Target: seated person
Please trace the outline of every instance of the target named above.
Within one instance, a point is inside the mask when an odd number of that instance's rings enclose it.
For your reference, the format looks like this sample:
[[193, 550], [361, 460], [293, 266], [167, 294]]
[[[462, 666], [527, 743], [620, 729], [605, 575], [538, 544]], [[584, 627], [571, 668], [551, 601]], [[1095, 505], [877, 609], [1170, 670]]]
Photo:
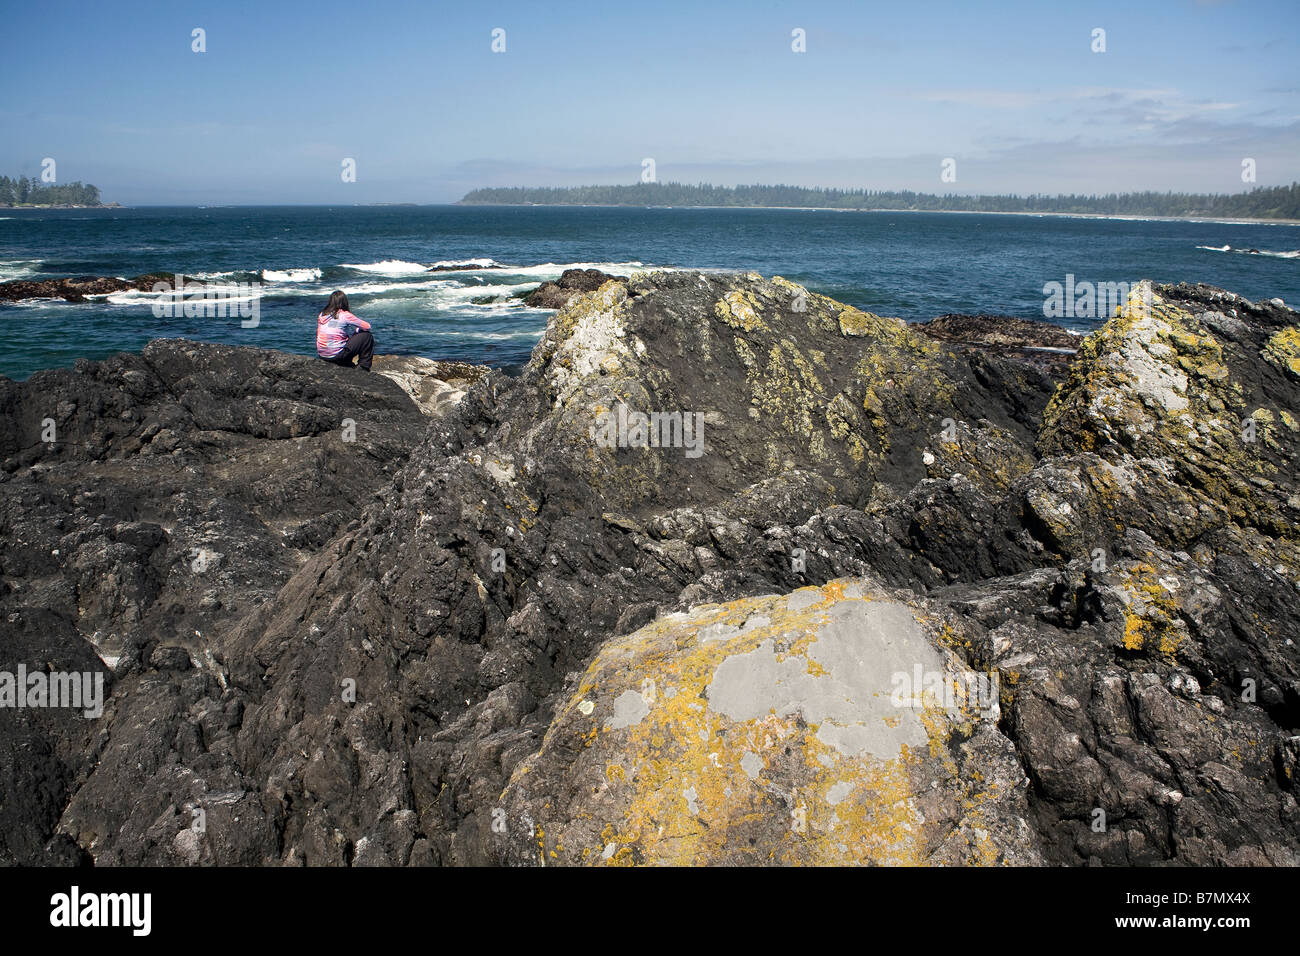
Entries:
[[350, 312], [346, 293], [336, 290], [331, 295], [325, 308], [318, 316], [317, 345], [318, 357], [333, 363], [370, 371], [374, 348], [374, 342], [370, 325]]

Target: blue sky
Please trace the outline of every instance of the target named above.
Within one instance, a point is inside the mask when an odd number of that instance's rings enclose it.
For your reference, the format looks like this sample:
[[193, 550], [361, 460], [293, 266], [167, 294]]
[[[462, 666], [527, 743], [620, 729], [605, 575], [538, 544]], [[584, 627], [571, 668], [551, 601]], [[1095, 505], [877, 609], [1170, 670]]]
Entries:
[[[1300, 6], [1298, 0], [1113, 2], [804, 2], [453, 2], [57, 2], [8, 4], [0, 33], [0, 173], [38, 175], [43, 157], [56, 158], [59, 181], [83, 180], [121, 203], [452, 202], [473, 186], [636, 182], [649, 156], [661, 181], [752, 182], [964, 192], [1240, 191], [1242, 159], [1254, 158], [1260, 186], [1300, 181]], [[1093, 28], [1105, 29], [1106, 53], [1091, 51]], [[956, 160], [956, 182], [939, 179], [944, 158]], [[206, 53], [191, 51], [193, 29], [206, 30]], [[342, 159], [356, 160], [356, 182], [342, 182]], [[806, 53], [791, 51], [793, 29], [806, 31]], [[505, 53], [491, 50], [493, 29], [505, 29]]]

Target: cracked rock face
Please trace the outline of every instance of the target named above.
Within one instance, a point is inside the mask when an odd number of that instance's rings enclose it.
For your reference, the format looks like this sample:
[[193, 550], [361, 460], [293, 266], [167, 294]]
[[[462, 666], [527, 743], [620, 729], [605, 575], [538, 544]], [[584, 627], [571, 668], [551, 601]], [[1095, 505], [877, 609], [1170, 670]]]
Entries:
[[[1024, 359], [1048, 333], [981, 321], [940, 323], [941, 335], [845, 306], [776, 277], [671, 273], [604, 281], [557, 313], [521, 375], [487, 374], [439, 418], [424, 417], [402, 384], [284, 357], [179, 342], [3, 388], [8, 434], [34, 435], [53, 416], [84, 451], [5, 446], [5, 615], [12, 658], [89, 665], [116, 654], [104, 716], [92, 722], [47, 710], [20, 727], [27, 759], [5, 802], [8, 860], [53, 862], [338, 865], [724, 863], [1296, 864], [1299, 860], [1300, 590], [1296, 312], [1201, 286], [1149, 286], [1063, 365]], [[342, 411], [355, 408], [356, 443], [337, 439]]]

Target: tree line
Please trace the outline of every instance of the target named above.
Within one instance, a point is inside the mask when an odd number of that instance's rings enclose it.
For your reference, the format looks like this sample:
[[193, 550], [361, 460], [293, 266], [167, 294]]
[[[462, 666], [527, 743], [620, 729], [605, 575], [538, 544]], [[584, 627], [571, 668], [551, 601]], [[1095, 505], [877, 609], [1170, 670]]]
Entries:
[[21, 176], [14, 178], [0, 175], [0, 206], [31, 205], [71, 205], [100, 206], [100, 192], [97, 186], [75, 182], [67, 184], [48, 184], [33, 178]]
[[1223, 218], [1300, 219], [1300, 185], [1261, 187], [1235, 194], [1157, 192], [1051, 195], [940, 195], [903, 191], [799, 187], [786, 185], [747, 185], [731, 187], [671, 182], [600, 186], [560, 187], [505, 187], [474, 189], [461, 200], [462, 204], [789, 207], [931, 211], [1076, 213], [1080, 214]]

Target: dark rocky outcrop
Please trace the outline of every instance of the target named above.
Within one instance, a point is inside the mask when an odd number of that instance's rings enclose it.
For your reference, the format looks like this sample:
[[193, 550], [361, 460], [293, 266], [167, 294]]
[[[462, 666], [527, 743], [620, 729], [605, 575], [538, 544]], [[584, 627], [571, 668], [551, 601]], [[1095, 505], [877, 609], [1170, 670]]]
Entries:
[[429, 271], [434, 272], [467, 271], [501, 270], [507, 267], [493, 263], [484, 265], [468, 262], [458, 263], [445, 263], [432, 265], [428, 267]]
[[[84, 302], [87, 296], [110, 294], [125, 291], [153, 291], [155, 284], [164, 282], [170, 291], [177, 277], [172, 273], [154, 272], [130, 278], [95, 276], [68, 277], [26, 280], [16, 280], [0, 283], [0, 303], [32, 299], [63, 299], [69, 302]], [[502, 265], [440, 264], [428, 267], [429, 272], [476, 271], [505, 269]], [[193, 287], [196, 293], [202, 290], [202, 282], [192, 281], [186, 283], [187, 288]]]
[[934, 338], [959, 345], [968, 350], [978, 350], [991, 355], [1012, 359], [1032, 365], [1051, 375], [1061, 374], [1070, 362], [1083, 337], [1054, 324], [1007, 316], [989, 315], [946, 314], [923, 323], [916, 323], [915, 328]]
[[948, 341], [992, 346], [1061, 348], [1075, 351], [1082, 338], [1057, 325], [1007, 316], [989, 315], [945, 314], [927, 322], [919, 323], [916, 327], [930, 336]]
[[595, 291], [605, 282], [618, 277], [607, 274], [595, 269], [566, 269], [557, 280], [544, 283], [524, 297], [525, 304], [532, 307], [555, 309], [564, 308], [577, 293]]
[[[433, 381], [428, 372], [474, 374], [458, 362], [413, 369], [408, 360], [377, 357], [373, 376], [302, 357], [254, 349], [159, 340], [138, 354], [39, 373], [20, 385], [0, 377], [0, 488], [0, 523], [7, 549], [0, 556], [0, 669], [13, 674], [17, 668], [100, 673], [112, 694], [137, 685], [158, 696], [148, 711], [163, 720], [139, 751], [130, 731], [115, 738], [125, 759], [169, 760], [178, 765], [237, 726], [244, 703], [224, 689], [223, 652], [214, 635], [253, 607], [268, 601], [301, 565], [380, 497], [431, 419], [382, 370], [397, 366], [407, 379]], [[6, 764], [0, 780], [0, 862], [75, 861], [88, 851], [60, 837], [43, 850], [73, 791], [111, 747], [107, 717], [94, 721], [58, 709], [0, 710], [0, 751]]]
[[[1203, 286], [1141, 286], [1127, 309], [1086, 340], [1060, 376], [968, 341], [949, 341], [759, 275], [654, 274], [607, 281], [559, 310], [519, 378], [491, 372], [416, 434], [406, 391], [340, 369], [203, 359], [206, 350], [174, 343], [4, 388], [5, 434], [30, 435], [53, 413], [87, 451], [6, 448], [4, 645], [20, 657], [77, 664], [110, 634], [121, 642], [104, 717], [26, 728], [16, 787], [5, 798], [9, 859], [110, 863], [461, 864], [882, 862], [1231, 865], [1300, 863], [1300, 656], [1299, 315]], [[596, 440], [619, 410], [687, 413], [703, 432], [666, 432], [662, 448]], [[373, 456], [334, 441], [341, 408], [358, 407]], [[939, 679], [914, 701], [894, 695], [915, 674]], [[945, 701], [949, 684], [982, 692]]]
[[175, 279], [174, 275], [166, 273], [150, 273], [129, 279], [114, 277], [91, 276], [30, 280], [16, 280], [0, 283], [0, 302], [40, 298], [60, 298], [70, 302], [81, 302], [91, 295], [101, 295], [130, 290], [151, 291], [156, 283], [163, 282], [170, 288]]

